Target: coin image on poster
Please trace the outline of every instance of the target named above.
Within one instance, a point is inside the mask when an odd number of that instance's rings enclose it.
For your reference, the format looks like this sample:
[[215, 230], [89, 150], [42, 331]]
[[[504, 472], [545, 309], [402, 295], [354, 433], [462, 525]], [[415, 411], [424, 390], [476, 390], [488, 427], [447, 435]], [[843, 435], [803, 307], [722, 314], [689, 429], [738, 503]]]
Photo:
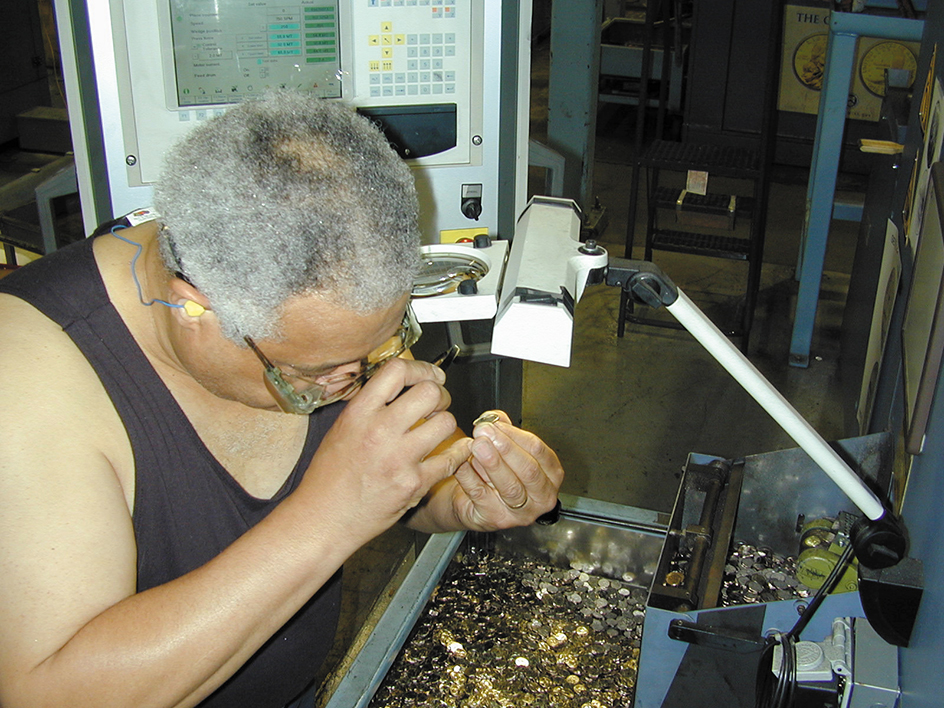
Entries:
[[936, 155], [938, 143], [938, 135], [940, 130], [941, 110], [940, 109], [933, 111], [928, 131], [928, 143], [926, 153], [926, 167], [928, 170], [936, 159]]
[[935, 43], [933, 50], [929, 68], [925, 81], [924, 91], [921, 97], [919, 112], [919, 120], [922, 132], [927, 132], [929, 114], [931, 105], [933, 86], [933, 82], [935, 74], [937, 47]]
[[805, 38], [796, 48], [793, 58], [793, 69], [798, 80], [806, 87], [816, 91], [822, 91], [826, 61], [827, 33], [818, 33]]
[[910, 48], [900, 42], [890, 41], [877, 43], [864, 54], [860, 63], [860, 77], [867, 90], [874, 95], [881, 97], [885, 96], [885, 69], [892, 69], [907, 70], [909, 74], [908, 87], [914, 82], [917, 69], [917, 60]]

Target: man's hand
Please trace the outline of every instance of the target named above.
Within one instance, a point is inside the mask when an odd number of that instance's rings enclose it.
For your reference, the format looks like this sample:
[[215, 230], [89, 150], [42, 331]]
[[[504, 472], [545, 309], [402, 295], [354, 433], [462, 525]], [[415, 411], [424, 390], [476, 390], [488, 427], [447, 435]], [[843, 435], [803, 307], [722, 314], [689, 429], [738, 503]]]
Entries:
[[564, 473], [557, 456], [542, 440], [533, 434], [515, 427], [504, 412], [498, 412], [497, 422], [478, 425], [473, 432], [469, 457], [459, 466], [454, 475], [438, 484], [428, 497], [425, 504], [410, 521], [410, 526], [424, 531], [467, 530], [489, 531], [532, 524], [538, 517], [554, 508]]
[[470, 456], [470, 438], [460, 438], [436, 454], [431, 453], [456, 434], [456, 420], [447, 410], [452, 398], [443, 386], [446, 377], [440, 369], [428, 363], [396, 358], [387, 364], [352, 399], [322, 442], [298, 493], [312, 493], [323, 499], [327, 495], [338, 525], [365, 542], [387, 529], [421, 501], [433, 486], [452, 475]]

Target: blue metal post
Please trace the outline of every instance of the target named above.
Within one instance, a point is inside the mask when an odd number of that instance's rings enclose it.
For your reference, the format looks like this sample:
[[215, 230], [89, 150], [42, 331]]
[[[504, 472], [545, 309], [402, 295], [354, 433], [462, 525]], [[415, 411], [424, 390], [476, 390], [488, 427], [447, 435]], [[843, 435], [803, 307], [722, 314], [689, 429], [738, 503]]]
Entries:
[[602, 0], [579, 0], [568, 2], [554, 3], [552, 7], [551, 50], [548, 101], [548, 146], [565, 157], [563, 196], [575, 200], [583, 208], [589, 210], [592, 202], [596, 114], [599, 77]]
[[823, 90], [821, 97], [807, 197], [804, 229], [798, 263], [799, 287], [790, 353], [790, 365], [808, 367], [812, 338], [830, 222], [833, 212], [833, 202], [846, 117], [847, 101], [855, 56], [856, 40], [861, 36], [912, 41], [920, 41], [924, 26], [923, 21], [856, 13], [832, 12], [830, 19], [830, 31]]

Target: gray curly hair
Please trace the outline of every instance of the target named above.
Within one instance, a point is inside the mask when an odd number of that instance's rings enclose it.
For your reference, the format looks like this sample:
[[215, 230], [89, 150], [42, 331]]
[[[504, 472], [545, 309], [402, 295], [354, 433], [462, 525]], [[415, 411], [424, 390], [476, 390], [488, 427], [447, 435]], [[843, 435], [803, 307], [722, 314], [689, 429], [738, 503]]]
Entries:
[[244, 335], [262, 339], [280, 336], [281, 306], [294, 296], [318, 293], [351, 310], [367, 313], [388, 307], [410, 290], [419, 262], [418, 206], [411, 173], [373, 124], [343, 104], [282, 90], [239, 105], [194, 129], [168, 153], [161, 178], [155, 188], [155, 207], [161, 215], [160, 250], [170, 272], [179, 271], [208, 298], [226, 337], [240, 344]]

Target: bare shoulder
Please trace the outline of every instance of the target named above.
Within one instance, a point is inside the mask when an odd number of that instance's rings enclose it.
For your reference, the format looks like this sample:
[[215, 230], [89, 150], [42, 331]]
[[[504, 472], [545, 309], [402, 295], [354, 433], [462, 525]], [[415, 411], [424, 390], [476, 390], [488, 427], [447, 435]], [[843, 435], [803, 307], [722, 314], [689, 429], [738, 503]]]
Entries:
[[[33, 455], [52, 455], [60, 445], [75, 453], [82, 451], [105, 457], [120, 483], [131, 483], [133, 476], [130, 446], [119, 418], [97, 375], [85, 357], [61, 327], [24, 301], [10, 295], [0, 294], [0, 319], [4, 324], [0, 347], [0, 429], [8, 443], [16, 442], [20, 452], [30, 445], [36, 445]], [[7, 449], [4, 456], [9, 457], [12, 451]]]
[[0, 294], [0, 321], [4, 321], [4, 335], [0, 340], [0, 588], [0, 651], [0, 681], [12, 663], [42, 660], [98, 613], [135, 591], [135, 551], [128, 504], [120, 478], [123, 466], [130, 465], [130, 452], [118, 417], [92, 368], [61, 328], [22, 300]]
[[3, 336], [0, 340], [0, 417], [5, 434], [14, 433], [24, 439], [47, 440], [54, 433], [64, 436], [71, 446], [77, 443], [71, 436], [81, 437], [85, 445], [97, 447], [105, 454], [119, 458], [126, 439], [122, 434], [116, 435], [112, 425], [118, 418], [98, 377], [86, 359], [62, 328], [23, 300], [6, 294], [0, 294], [0, 319], [3, 323]]

